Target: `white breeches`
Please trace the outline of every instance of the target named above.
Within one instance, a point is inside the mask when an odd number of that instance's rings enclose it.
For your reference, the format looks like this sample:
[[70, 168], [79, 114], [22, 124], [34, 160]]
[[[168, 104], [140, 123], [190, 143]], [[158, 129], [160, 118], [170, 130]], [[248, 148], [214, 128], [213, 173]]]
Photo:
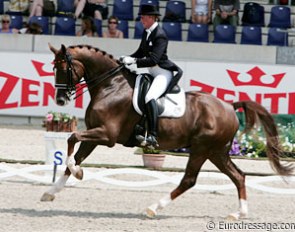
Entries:
[[145, 103], [147, 103], [151, 100], [153, 99], [156, 100], [165, 92], [173, 76], [173, 72], [165, 69], [161, 68], [157, 65], [149, 68], [148, 69], [150, 73], [154, 78], [154, 79], [150, 88], [145, 98]]

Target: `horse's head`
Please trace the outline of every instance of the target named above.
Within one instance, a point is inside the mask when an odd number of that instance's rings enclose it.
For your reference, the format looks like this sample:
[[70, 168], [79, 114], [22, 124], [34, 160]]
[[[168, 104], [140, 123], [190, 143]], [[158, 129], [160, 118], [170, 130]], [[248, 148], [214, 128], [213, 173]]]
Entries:
[[72, 58], [72, 54], [68, 51], [64, 45], [62, 45], [60, 50], [55, 49], [50, 43], [49, 46], [50, 50], [54, 53], [55, 57], [54, 62], [55, 84], [56, 91], [55, 98], [57, 104], [61, 106], [65, 105], [70, 99], [71, 94], [76, 88], [75, 86], [79, 83], [80, 79], [84, 76], [84, 69], [83, 65], [79, 61]]

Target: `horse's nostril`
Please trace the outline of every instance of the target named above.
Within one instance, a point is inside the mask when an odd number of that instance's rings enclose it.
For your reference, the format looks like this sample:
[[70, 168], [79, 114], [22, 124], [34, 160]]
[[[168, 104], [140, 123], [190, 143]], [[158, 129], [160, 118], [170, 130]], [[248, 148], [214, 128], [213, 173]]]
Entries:
[[56, 100], [56, 104], [60, 106], [63, 106], [67, 104], [67, 100], [65, 95], [64, 97], [64, 94], [57, 94]]
[[61, 106], [65, 105], [64, 104], [64, 101], [57, 101], [57, 104]]
[[58, 99], [56, 103], [58, 104], [56, 105], [64, 106], [65, 104], [65, 100], [63, 99]]

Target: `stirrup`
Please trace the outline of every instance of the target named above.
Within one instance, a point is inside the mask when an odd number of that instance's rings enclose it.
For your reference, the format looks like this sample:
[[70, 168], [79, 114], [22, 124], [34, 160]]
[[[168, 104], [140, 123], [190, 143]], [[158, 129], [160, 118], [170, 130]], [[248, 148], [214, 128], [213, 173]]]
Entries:
[[146, 137], [145, 137], [142, 135], [136, 135], [136, 139], [140, 144], [140, 145], [144, 147], [148, 144], [147, 143]]
[[151, 149], [155, 149], [159, 147], [159, 145], [157, 141], [155, 136], [150, 134], [146, 139], [147, 145], [148, 148]]

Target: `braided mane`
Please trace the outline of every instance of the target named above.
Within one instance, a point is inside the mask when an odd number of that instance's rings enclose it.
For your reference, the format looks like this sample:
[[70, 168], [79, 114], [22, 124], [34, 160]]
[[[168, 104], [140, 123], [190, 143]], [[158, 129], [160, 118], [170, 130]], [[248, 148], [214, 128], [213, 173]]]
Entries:
[[87, 49], [91, 52], [98, 53], [98, 52], [102, 54], [103, 56], [107, 56], [111, 59], [117, 60], [116, 61], [118, 64], [118, 60], [114, 58], [114, 56], [110, 54], [109, 54], [105, 51], [93, 46], [84, 44], [79, 44], [81, 45], [72, 45], [68, 47], [68, 48], [76, 50], [77, 49]]

